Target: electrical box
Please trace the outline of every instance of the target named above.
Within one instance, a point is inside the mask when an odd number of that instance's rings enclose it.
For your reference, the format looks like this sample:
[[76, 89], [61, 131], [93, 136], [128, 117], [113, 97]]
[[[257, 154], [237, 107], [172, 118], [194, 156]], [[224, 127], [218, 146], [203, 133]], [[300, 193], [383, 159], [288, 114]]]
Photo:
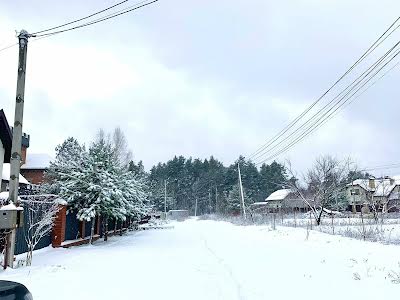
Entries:
[[14, 209], [12, 210], [1, 209], [0, 212], [0, 229], [13, 229], [17, 227], [17, 216], [19, 211]]

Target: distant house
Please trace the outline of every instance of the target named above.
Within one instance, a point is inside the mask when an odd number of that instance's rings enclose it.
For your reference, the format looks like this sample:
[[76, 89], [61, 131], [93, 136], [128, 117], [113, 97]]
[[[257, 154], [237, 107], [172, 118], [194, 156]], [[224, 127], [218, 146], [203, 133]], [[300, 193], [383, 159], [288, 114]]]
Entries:
[[370, 208], [372, 203], [376, 203], [381, 206], [380, 209], [387, 211], [397, 210], [400, 206], [400, 176], [395, 176], [391, 177], [376, 178], [362, 179], [357, 179], [346, 185], [346, 195], [350, 210], [356, 211], [360, 211], [362, 206]]
[[27, 180], [33, 184], [38, 185], [44, 182], [44, 175], [46, 171], [49, 167], [50, 163], [53, 159], [50, 155], [46, 154], [32, 154], [26, 154], [26, 159], [23, 163], [21, 167], [21, 173]]
[[1, 109], [0, 112], [0, 174], [2, 174], [3, 168], [3, 164], [5, 163], [9, 163], [10, 161], [11, 156], [12, 136], [10, 128], [8, 124], [8, 122], [4, 113], [3, 109]]
[[[12, 131], [9, 125], [3, 110], [0, 110], [0, 171], [1, 177], [0, 192], [8, 190], [9, 181], [10, 177], [10, 165], [12, 142]], [[29, 183], [24, 177], [20, 175], [19, 180], [21, 187], [29, 185]]]
[[[1, 191], [0, 189], [1, 192], [10, 190], [9, 189], [10, 169], [10, 163], [6, 163], [4, 164], [3, 165], [2, 172]], [[30, 189], [30, 183], [25, 177], [20, 174], [19, 177], [19, 188], [23, 190], [28, 189]]]
[[281, 210], [286, 211], [291, 211], [295, 210], [300, 211], [305, 211], [309, 208], [300, 197], [296, 195], [297, 194], [290, 189], [281, 189], [276, 191], [271, 194], [262, 202], [257, 202], [251, 205], [252, 211], [267, 211], [269, 212]]

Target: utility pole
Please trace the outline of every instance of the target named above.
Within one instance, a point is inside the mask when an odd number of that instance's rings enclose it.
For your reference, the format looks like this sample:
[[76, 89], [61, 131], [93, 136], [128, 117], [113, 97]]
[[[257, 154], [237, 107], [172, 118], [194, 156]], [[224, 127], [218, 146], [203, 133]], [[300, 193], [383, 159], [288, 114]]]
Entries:
[[215, 188], [215, 211], [217, 215], [218, 212], [218, 196], [217, 185]]
[[211, 197], [211, 189], [209, 189], [209, 211], [210, 215], [212, 212]]
[[167, 219], [167, 182], [168, 181], [164, 180], [164, 209], [165, 219]]
[[[18, 36], [19, 42], [18, 74], [17, 79], [16, 101], [12, 145], [10, 167], [9, 192], [9, 202], [11, 202], [18, 205], [18, 194], [19, 178], [21, 159], [21, 151], [22, 133], [23, 117], [24, 101], [25, 85], [26, 67], [27, 53], [28, 39], [30, 36], [27, 31], [21, 30]], [[8, 266], [13, 267], [14, 255], [15, 249], [16, 229], [13, 229], [7, 238], [7, 245], [6, 254], [7, 252], [6, 263]]]
[[240, 169], [240, 165], [238, 161], [238, 169], [239, 183], [241, 196], [241, 200], [243, 215], [244, 219], [246, 219], [246, 212], [244, 200], [244, 196], [242, 182]]

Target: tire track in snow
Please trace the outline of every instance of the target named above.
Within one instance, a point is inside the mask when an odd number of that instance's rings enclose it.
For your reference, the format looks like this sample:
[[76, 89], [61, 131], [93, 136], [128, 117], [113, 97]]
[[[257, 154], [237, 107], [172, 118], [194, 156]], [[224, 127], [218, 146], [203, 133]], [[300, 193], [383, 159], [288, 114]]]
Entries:
[[214, 250], [210, 248], [205, 237], [202, 235], [200, 235], [205, 247], [212, 257], [213, 257], [229, 276], [234, 284], [237, 290], [237, 295], [239, 300], [245, 300], [242, 293], [242, 287], [241, 285], [234, 275], [232, 270], [228, 264], [226, 264], [224, 260], [219, 256], [218, 256]]

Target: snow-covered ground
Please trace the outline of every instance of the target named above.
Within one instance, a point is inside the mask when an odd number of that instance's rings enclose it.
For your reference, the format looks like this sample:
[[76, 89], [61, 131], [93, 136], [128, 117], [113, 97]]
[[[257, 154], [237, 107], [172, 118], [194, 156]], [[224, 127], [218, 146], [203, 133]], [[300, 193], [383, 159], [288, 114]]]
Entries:
[[82, 246], [69, 249], [56, 249], [48, 248], [34, 252], [33, 266], [0, 272], [0, 278], [22, 282], [30, 289], [35, 299], [108, 299], [199, 299], [203, 300], [222, 299], [325, 299], [396, 299], [400, 292], [400, 285], [392, 282], [400, 273], [400, 246], [360, 241], [311, 231], [307, 240], [307, 231], [303, 228], [278, 227], [274, 232], [267, 226], [236, 226], [226, 222], [189, 220], [173, 224], [175, 228], [143, 231], [111, 238], [107, 243], [99, 241], [93, 246]]

